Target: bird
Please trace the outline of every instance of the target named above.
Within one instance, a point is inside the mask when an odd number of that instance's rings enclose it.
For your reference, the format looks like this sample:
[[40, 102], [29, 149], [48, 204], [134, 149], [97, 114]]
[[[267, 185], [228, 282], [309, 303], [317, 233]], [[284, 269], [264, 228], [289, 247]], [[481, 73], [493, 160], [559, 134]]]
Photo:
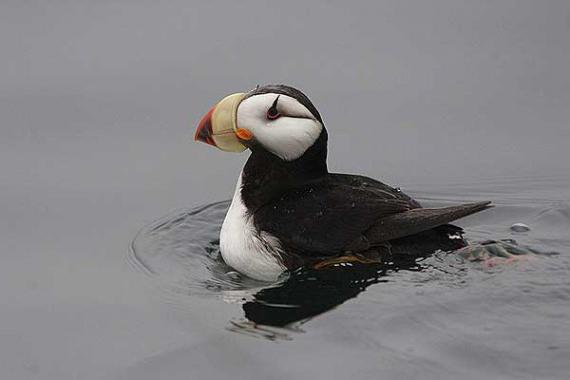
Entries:
[[293, 87], [281, 83], [255, 87], [252, 91], [231, 94], [223, 98], [199, 121], [194, 139], [228, 152], [242, 152], [249, 148], [250, 154], [238, 178], [232, 200], [220, 230], [219, 249], [225, 263], [243, 275], [260, 281], [275, 281], [285, 272], [308, 265], [317, 269], [333, 266], [376, 262], [384, 255], [405, 255], [440, 250], [450, 251], [466, 246], [462, 228], [448, 223], [455, 220], [492, 207], [491, 202], [476, 202], [441, 208], [423, 208], [420, 203], [397, 188], [365, 176], [329, 172], [327, 162], [328, 146], [328, 132], [316, 107], [304, 93]]

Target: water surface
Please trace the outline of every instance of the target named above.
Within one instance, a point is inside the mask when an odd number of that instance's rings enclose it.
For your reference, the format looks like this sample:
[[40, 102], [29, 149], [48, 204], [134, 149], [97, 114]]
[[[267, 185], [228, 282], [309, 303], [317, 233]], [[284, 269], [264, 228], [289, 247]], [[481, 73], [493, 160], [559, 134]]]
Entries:
[[[110, 379], [289, 379], [293, 378], [566, 379], [569, 372], [569, 231], [570, 49], [570, 2], [437, 0], [431, 1], [308, 1], [264, 2], [78, 0], [71, 2], [0, 1], [0, 299], [0, 378], [13, 380]], [[461, 221], [471, 242], [513, 238], [522, 246], [551, 254], [498, 266], [463, 259], [461, 255], [438, 254], [416, 262], [394, 262], [362, 272], [348, 270], [313, 280], [312, 273], [299, 273], [296, 281], [283, 281], [277, 288], [238, 277], [217, 259], [216, 237], [227, 203], [217, 203], [230, 197], [246, 155], [226, 154], [191, 141], [200, 117], [224, 95], [267, 83], [286, 83], [304, 90], [320, 111], [330, 135], [329, 166], [334, 171], [368, 175], [399, 187], [431, 206], [491, 199], [498, 207]], [[529, 233], [513, 233], [509, 228], [515, 221], [530, 225]], [[285, 326], [259, 327], [251, 320], [278, 323], [297, 320]], [[301, 307], [274, 314], [275, 306], [290, 305], [295, 300]]]
[[[420, 371], [429, 377], [450, 376], [496, 377], [502, 374], [524, 377], [563, 378], [568, 368], [563, 358], [569, 354], [570, 272], [570, 206], [567, 179], [544, 178], [539, 182], [535, 179], [504, 180], [445, 185], [445, 189], [427, 185], [416, 196], [427, 205], [441, 205], [473, 200], [495, 199], [496, 208], [461, 221], [472, 246], [458, 252], [441, 252], [418, 259], [399, 259], [372, 266], [336, 268], [327, 272], [300, 270], [273, 284], [253, 281], [239, 275], [221, 261], [217, 244], [219, 229], [229, 202], [222, 202], [186, 211], [178, 211], [142, 229], [133, 242], [130, 258], [162, 292], [162, 296], [177, 307], [192, 307], [195, 299], [206, 298], [233, 305], [239, 316], [231, 316], [217, 327], [234, 333], [271, 341], [311, 339], [313, 344], [320, 341], [322, 350], [329, 351], [332, 338], [334, 349], [363, 350], [389, 361], [395, 370]], [[479, 242], [503, 239], [507, 248], [516, 241], [520, 250], [513, 257], [503, 257]], [[509, 228], [516, 221], [530, 225], [530, 231], [518, 234]], [[469, 249], [486, 249], [489, 256], [481, 260], [468, 254]], [[391, 369], [376, 363], [380, 374]]]

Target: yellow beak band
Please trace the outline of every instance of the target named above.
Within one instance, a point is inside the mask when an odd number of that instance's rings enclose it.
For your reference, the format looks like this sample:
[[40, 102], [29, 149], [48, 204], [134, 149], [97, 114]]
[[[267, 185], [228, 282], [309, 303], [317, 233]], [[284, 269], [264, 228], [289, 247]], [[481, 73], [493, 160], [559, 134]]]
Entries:
[[236, 93], [225, 97], [216, 105], [211, 116], [212, 138], [219, 149], [232, 152], [241, 152], [248, 148], [239, 141], [238, 136], [242, 138], [243, 133], [238, 134], [237, 121], [237, 109], [240, 103], [244, 98], [246, 94], [244, 93]]

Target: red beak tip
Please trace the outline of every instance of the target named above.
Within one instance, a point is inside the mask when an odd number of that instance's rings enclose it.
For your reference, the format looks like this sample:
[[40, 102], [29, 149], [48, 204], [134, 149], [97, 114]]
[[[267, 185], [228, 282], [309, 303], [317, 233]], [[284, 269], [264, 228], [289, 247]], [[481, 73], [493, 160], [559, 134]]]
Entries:
[[210, 145], [216, 146], [216, 145], [212, 137], [213, 132], [212, 128], [211, 117], [215, 108], [215, 105], [201, 120], [197, 129], [194, 137], [195, 141], [200, 141], [206, 143]]

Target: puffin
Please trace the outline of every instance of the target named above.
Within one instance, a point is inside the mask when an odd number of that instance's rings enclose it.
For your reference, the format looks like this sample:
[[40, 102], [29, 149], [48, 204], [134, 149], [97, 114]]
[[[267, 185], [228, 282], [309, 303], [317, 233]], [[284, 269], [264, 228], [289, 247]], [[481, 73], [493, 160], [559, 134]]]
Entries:
[[357, 264], [375, 263], [388, 255], [421, 255], [439, 250], [450, 251], [467, 246], [462, 228], [448, 223], [455, 220], [492, 207], [491, 202], [476, 202], [441, 208], [423, 208], [420, 203], [397, 188], [365, 176], [329, 172], [327, 164], [327, 150], [328, 132], [316, 107], [303, 92], [291, 86], [279, 84], [259, 86], [249, 92], [232, 94], [222, 99], [200, 120], [194, 139], [228, 152], [242, 152], [249, 148], [250, 154], [238, 178], [232, 200], [220, 230], [219, 249], [225, 263], [243, 275], [260, 281], [275, 281], [285, 272], [306, 266], [319, 269]]

